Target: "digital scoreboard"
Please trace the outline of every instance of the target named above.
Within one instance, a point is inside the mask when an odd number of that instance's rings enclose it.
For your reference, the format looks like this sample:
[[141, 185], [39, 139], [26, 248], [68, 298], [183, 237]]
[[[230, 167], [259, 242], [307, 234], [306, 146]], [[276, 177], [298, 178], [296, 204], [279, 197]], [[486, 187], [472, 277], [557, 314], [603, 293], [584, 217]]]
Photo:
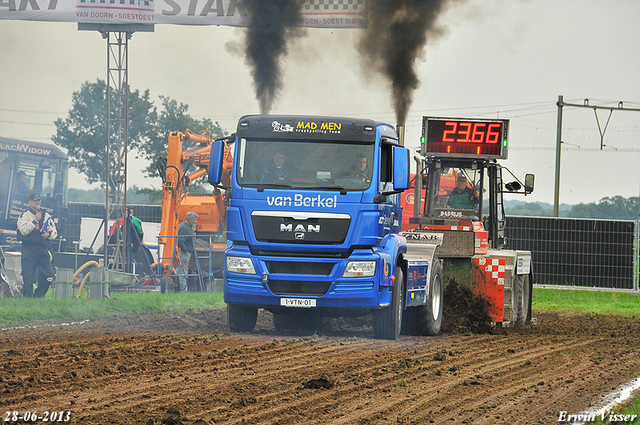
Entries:
[[508, 135], [509, 119], [467, 119], [457, 118], [423, 117], [421, 144], [421, 152], [423, 156], [499, 158], [506, 159], [508, 151]]

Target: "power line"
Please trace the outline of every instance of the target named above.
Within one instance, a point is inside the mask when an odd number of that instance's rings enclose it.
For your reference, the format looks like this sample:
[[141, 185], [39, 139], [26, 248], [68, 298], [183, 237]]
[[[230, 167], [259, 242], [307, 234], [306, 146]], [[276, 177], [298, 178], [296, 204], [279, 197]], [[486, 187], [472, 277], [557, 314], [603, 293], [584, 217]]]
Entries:
[[7, 108], [0, 108], [0, 111], [5, 112], [27, 113], [42, 114], [46, 114], [63, 115], [67, 113], [65, 112], [43, 111], [31, 110], [10, 109]]
[[15, 124], [33, 125], [40, 126], [52, 126], [56, 125], [53, 122], [49, 123], [42, 123], [30, 122], [18, 121], [0, 120], [0, 123]]

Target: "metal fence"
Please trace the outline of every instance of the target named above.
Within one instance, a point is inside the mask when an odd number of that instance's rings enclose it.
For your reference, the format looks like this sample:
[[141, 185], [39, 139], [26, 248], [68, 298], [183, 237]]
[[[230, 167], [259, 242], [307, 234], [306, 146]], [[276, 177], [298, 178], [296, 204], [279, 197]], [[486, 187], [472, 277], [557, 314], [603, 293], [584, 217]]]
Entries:
[[[79, 241], [81, 233], [81, 218], [85, 217], [101, 219], [105, 219], [105, 208], [104, 204], [92, 203], [69, 203], [68, 214], [65, 226], [61, 236], [65, 239], [60, 250], [71, 252], [74, 250], [73, 241]], [[128, 205], [134, 208], [135, 216], [144, 222], [150, 222], [161, 223], [161, 207], [158, 205], [135, 205]], [[102, 232], [97, 238], [98, 242], [98, 246], [102, 246], [103, 242]]]
[[637, 222], [631, 221], [597, 220], [537, 217], [522, 217], [508, 216], [506, 225], [505, 234], [508, 249], [527, 250], [532, 252], [534, 283], [546, 285], [606, 288], [625, 290], [638, 290], [637, 263], [638, 258], [637, 237]]

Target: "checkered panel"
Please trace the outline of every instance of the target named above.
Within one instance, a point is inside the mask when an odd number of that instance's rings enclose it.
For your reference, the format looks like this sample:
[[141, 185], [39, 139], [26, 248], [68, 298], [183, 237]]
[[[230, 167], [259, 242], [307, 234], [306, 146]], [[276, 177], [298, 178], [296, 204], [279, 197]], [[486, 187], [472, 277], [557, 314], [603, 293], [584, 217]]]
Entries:
[[473, 293], [474, 297], [480, 297], [487, 302], [487, 312], [494, 322], [504, 322], [504, 304], [505, 294], [504, 290], [506, 269], [506, 262], [505, 258], [472, 257], [473, 265], [472, 271], [473, 287]]
[[140, 6], [147, 8], [151, 8], [153, 11], [153, 0], [78, 0], [78, 5], [91, 4], [111, 4], [128, 5], [133, 7]]
[[505, 273], [506, 269], [506, 260], [503, 258], [490, 258], [492, 259], [487, 259], [484, 270], [488, 277], [495, 281], [496, 284], [504, 286]]
[[301, 0], [305, 11], [340, 11], [345, 12], [358, 11], [359, 8], [363, 7], [364, 0]]

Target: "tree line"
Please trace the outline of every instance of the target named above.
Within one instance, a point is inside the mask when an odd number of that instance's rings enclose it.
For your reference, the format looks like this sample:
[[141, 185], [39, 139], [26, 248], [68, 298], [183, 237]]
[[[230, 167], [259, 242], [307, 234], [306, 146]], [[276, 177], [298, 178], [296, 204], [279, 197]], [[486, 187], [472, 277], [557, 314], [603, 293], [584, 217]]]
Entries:
[[[599, 202], [581, 203], [560, 209], [559, 214], [560, 217], [594, 219], [634, 220], [639, 218], [640, 211], [640, 205], [638, 197], [625, 198], [621, 196], [603, 197]], [[553, 217], [553, 206], [548, 204], [534, 203], [522, 203], [505, 208], [506, 215], [519, 216], [528, 216], [549, 217]]]

